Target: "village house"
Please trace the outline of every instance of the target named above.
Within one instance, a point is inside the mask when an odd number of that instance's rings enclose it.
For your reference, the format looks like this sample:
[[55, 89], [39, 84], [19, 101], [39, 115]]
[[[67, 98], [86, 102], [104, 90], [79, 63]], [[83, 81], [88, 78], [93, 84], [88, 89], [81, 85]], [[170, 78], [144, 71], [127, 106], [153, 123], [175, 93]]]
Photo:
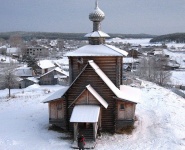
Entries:
[[56, 67], [54, 63], [50, 60], [39, 60], [37, 63], [37, 69], [36, 67], [37, 74], [43, 74], [47, 73], [47, 72], [52, 70]]
[[134, 125], [136, 104], [139, 102], [139, 90], [122, 84], [123, 72], [122, 74], [123, 57], [127, 56], [127, 52], [113, 46], [105, 44], [105, 38], [110, 36], [109, 35], [101, 31], [100, 24], [105, 17], [104, 12], [98, 7], [98, 3], [96, 0], [96, 6], [94, 11], [90, 13], [89, 18], [93, 23], [93, 30], [94, 31], [84, 36], [88, 38], [89, 44], [67, 53], [66, 55], [69, 59], [69, 71], [70, 85], [63, 88], [47, 98], [42, 102], [48, 103], [49, 109], [49, 123], [60, 127], [68, 131], [73, 132], [74, 138], [73, 148], [77, 148], [77, 138], [79, 134], [83, 134], [88, 142], [85, 146], [85, 148], [94, 148], [96, 143], [96, 139], [101, 131], [104, 131], [114, 133], [128, 126]]
[[65, 71], [58, 67], [55, 68], [45, 73], [39, 77], [39, 84], [42, 85], [53, 85], [57, 84], [62, 85], [68, 85], [69, 83], [69, 73]]
[[128, 52], [128, 57], [138, 58], [142, 53], [138, 52], [138, 50], [134, 49], [130, 49], [126, 52]]
[[35, 75], [33, 70], [32, 67], [18, 67], [20, 68], [16, 68], [14, 71], [15, 75], [18, 77], [19, 87], [20, 88], [25, 88], [29, 86], [34, 84], [38, 84], [39, 81], [38, 80], [35, 76], [34, 78]]
[[8, 56], [19, 57], [21, 52], [21, 49], [16, 47], [10, 47], [12, 48], [7, 48], [6, 53]]

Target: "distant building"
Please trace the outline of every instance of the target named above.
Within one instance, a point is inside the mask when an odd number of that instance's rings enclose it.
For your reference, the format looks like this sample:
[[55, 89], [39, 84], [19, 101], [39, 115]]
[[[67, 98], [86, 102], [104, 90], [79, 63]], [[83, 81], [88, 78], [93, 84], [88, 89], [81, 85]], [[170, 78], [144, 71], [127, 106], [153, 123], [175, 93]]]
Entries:
[[39, 47], [27, 47], [25, 50], [25, 54], [28, 55], [35, 57], [38, 57], [36, 58], [41, 57], [45, 57], [49, 56], [49, 52], [47, 48], [38, 46]]
[[25, 78], [34, 76], [33, 75], [33, 71], [32, 67], [18, 67], [20, 68], [16, 68], [14, 72], [16, 76], [20, 77], [21, 78]]
[[64, 72], [61, 68], [57, 67], [55, 68], [52, 70], [51, 70], [40, 76], [39, 83], [41, 85], [53, 85], [57, 84], [62, 85], [68, 85], [69, 83], [69, 73], [65, 71]]
[[10, 48], [7, 48], [6, 53], [7, 55], [12, 56], [19, 56], [21, 52], [20, 48], [14, 47]]
[[47, 72], [52, 70], [56, 67], [54, 63], [50, 60], [41, 60], [37, 62], [37, 66], [38, 65], [36, 70], [38, 74], [42, 74], [47, 73]]
[[128, 53], [128, 57], [138, 58], [138, 56], [139, 56], [143, 53], [141, 53], [134, 49], [129, 50], [127, 51]]
[[26, 78], [20, 79], [19, 82], [19, 88], [25, 88], [29, 86], [34, 84], [38, 84], [39, 80], [37, 78], [33, 77], [28, 77]]

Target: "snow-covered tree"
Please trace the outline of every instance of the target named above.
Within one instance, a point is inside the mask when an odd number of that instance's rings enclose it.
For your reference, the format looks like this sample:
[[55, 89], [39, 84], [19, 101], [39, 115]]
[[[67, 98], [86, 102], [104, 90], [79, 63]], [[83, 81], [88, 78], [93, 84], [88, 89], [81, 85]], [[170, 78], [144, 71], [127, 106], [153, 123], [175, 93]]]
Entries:
[[164, 85], [168, 82], [170, 81], [171, 73], [170, 71], [165, 70], [165, 66], [167, 65], [169, 61], [168, 58], [167, 58], [163, 56], [152, 56], [154, 57], [149, 57], [143, 58], [140, 62], [139, 68], [137, 73], [139, 76], [139, 77], [152, 82], [156, 83], [160, 85]]
[[17, 79], [18, 79], [16, 75], [15, 76], [14, 71], [17, 66], [16, 64], [12, 63], [8, 64], [7, 65], [7, 66], [1, 69], [2, 74], [1, 72], [0, 77], [0, 83], [2, 87], [10, 89], [9, 90], [9, 98], [11, 95], [11, 89], [18, 86], [18, 82]]

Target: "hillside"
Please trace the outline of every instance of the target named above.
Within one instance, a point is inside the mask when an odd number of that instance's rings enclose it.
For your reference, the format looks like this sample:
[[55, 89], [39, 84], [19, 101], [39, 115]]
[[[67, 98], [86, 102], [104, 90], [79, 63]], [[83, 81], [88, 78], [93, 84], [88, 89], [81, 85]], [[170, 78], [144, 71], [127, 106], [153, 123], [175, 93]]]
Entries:
[[[28, 32], [18, 31], [16, 32], [4, 32], [0, 33], [0, 38], [7, 39], [5, 40], [9, 39], [10, 36], [13, 35], [17, 34], [21, 36], [23, 39], [28, 40], [35, 38], [40, 39], [60, 39], [77, 40], [84, 40], [88, 39], [83, 36], [87, 33], [67, 33], [51, 32]], [[108, 34], [112, 37], [111, 38], [117, 37], [124, 38], [151, 38], [155, 37], [154, 35], [142, 34]]]
[[171, 42], [181, 43], [185, 43], [185, 33], [173, 33], [175, 34], [170, 34], [158, 36], [153, 38], [153, 39], [150, 40], [151, 43], [164, 42], [166, 43]]
[[[116, 134], [112, 135], [104, 133], [101, 139], [97, 139], [97, 145], [95, 150], [120, 150], [124, 149], [129, 150], [185, 150], [185, 121], [183, 118], [183, 114], [185, 114], [185, 100], [168, 90], [149, 82], [144, 81], [141, 89], [142, 93], [141, 101], [137, 105], [136, 110], [137, 120], [135, 123], [135, 128], [132, 134], [128, 135]], [[65, 133], [61, 133], [54, 131], [48, 129], [48, 105], [42, 103], [43, 100], [55, 91], [64, 87], [58, 86], [45, 86], [33, 85], [24, 89], [16, 89], [12, 91], [14, 98], [8, 99], [6, 97], [8, 90], [0, 90], [0, 118], [1, 122], [0, 135], [0, 149], [5, 150], [52, 150], [50, 149], [59, 150], [71, 150], [70, 146], [73, 141], [69, 139], [69, 135]], [[51, 91], [49, 93], [45, 91]]]

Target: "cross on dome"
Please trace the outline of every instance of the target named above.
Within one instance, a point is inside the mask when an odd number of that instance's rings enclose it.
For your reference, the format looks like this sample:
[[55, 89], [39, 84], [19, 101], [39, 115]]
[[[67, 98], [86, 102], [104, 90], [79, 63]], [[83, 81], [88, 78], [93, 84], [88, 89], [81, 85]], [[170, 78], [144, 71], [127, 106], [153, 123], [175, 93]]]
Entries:
[[98, 8], [98, 0], [96, 0], [95, 5], [95, 9]]

